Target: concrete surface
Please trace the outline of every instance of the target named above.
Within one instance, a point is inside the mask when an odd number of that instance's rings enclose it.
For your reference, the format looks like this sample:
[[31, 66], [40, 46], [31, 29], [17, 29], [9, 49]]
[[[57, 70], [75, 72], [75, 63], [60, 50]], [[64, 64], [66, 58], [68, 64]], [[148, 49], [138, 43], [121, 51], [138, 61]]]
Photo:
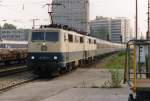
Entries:
[[106, 81], [110, 79], [110, 72], [109, 74], [108, 70], [94, 69], [78, 69], [76, 70], [63, 76], [54, 78], [55, 79], [39, 80], [35, 81], [18, 87], [10, 90], [6, 92], [0, 94], [0, 101], [127, 101], [128, 97], [128, 93], [129, 91], [128, 86], [124, 85], [123, 88], [113, 89], [96, 88], [92, 88], [93, 84], [95, 86], [101, 87], [102, 84]]

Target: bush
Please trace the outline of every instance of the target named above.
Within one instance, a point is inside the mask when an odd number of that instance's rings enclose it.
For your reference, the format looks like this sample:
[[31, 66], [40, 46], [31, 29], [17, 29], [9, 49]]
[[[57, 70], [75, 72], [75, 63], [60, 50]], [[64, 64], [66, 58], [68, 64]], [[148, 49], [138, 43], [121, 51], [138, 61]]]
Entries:
[[117, 69], [112, 69], [114, 70], [110, 70], [111, 76], [111, 80], [107, 81], [105, 81], [105, 82], [102, 86], [102, 88], [121, 88], [121, 83], [123, 79], [123, 76], [121, 72]]
[[117, 88], [121, 87], [121, 83], [123, 79], [122, 73], [118, 71], [120, 70], [117, 69], [109, 71], [111, 72], [111, 87], [113, 88]]

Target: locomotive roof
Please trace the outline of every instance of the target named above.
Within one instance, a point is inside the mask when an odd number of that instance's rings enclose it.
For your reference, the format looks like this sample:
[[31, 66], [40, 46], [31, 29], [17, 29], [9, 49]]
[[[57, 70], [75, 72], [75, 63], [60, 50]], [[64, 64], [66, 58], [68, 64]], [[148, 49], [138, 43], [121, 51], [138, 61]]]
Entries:
[[[115, 43], [105, 40], [100, 39], [90, 34], [86, 34], [88, 33], [86, 32], [79, 31], [73, 28], [71, 28], [66, 25], [54, 24], [50, 24], [52, 25], [41, 25], [39, 29], [35, 29], [35, 31], [38, 30], [49, 30], [47, 29], [56, 30], [62, 30], [69, 31], [76, 32], [76, 34], [78, 34], [83, 35], [88, 37], [88, 36], [95, 39], [99, 41], [103, 41], [104, 42], [113, 44], [118, 45], [119, 45], [119, 43]], [[33, 31], [34, 31], [34, 30], [33, 29]], [[121, 44], [120, 43], [120, 45], [121, 45]]]

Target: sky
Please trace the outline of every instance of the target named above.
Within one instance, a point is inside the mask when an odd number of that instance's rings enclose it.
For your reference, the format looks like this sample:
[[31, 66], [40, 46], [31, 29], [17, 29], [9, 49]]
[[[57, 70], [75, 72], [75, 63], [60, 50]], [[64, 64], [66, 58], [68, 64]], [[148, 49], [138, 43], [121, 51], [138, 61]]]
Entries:
[[[41, 24], [48, 24], [49, 22], [49, 17], [47, 13], [47, 7], [43, 7], [44, 4], [51, 2], [51, 0], [0, 0], [0, 13], [1, 11], [0, 18], [0, 25], [2, 25], [6, 22], [14, 24], [19, 28], [30, 28], [32, 27], [32, 23], [31, 19], [36, 19], [34, 18], [41, 19], [36, 22], [36, 24], [37, 26]], [[132, 20], [131, 21], [132, 26], [134, 29], [135, 15], [135, 0], [90, 0], [90, 18], [91, 20], [95, 18], [97, 16], [116, 17], [127, 17]], [[147, 11], [147, 0], [138, 0], [139, 2], [139, 7], [138, 11], [139, 15], [139, 31], [144, 33], [145, 31], [146, 33]]]

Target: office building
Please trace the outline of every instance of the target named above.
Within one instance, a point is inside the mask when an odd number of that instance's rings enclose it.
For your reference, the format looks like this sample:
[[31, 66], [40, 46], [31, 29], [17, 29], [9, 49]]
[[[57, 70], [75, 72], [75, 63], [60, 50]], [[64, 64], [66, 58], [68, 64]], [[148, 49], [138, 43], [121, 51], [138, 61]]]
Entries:
[[[68, 25], [68, 26], [73, 28], [79, 31], [86, 32], [90, 33], [89, 32], [89, 0], [53, 0], [52, 4], [53, 3], [54, 5], [52, 7], [52, 17], [54, 24], [57, 24]], [[60, 5], [55, 5], [56, 4], [62, 4]]]
[[105, 40], [110, 40], [111, 38], [111, 18], [105, 17], [99, 16], [101, 17], [97, 16], [96, 19], [91, 21], [90, 24], [90, 33], [91, 35], [99, 38]]
[[125, 43], [130, 40], [131, 32], [130, 23], [129, 19], [123, 18], [114, 18], [113, 20], [112, 18], [111, 25], [111, 40], [112, 42], [121, 43]]

